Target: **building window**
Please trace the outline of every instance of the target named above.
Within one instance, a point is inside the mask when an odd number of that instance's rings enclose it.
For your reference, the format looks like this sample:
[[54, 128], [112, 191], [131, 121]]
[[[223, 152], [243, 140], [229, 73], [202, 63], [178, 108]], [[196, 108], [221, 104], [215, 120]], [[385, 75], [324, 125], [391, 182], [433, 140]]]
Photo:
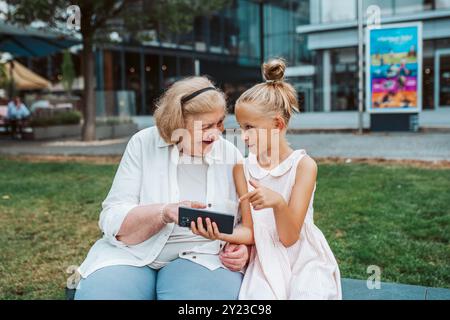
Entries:
[[251, 1], [240, 1], [238, 6], [237, 21], [239, 28], [239, 36], [238, 40], [239, 54], [239, 64], [250, 66], [253, 65], [258, 65], [260, 61], [260, 40], [261, 42], [259, 11], [259, 4]]
[[435, 40], [423, 40], [423, 51], [422, 84], [422, 109], [434, 109], [434, 85], [435, 69], [434, 65], [435, 59]]
[[357, 18], [356, 11], [356, 0], [342, 0], [338, 1], [334, 0], [322, 0], [321, 5], [321, 19], [323, 23], [330, 23], [348, 21], [352, 21]]
[[200, 51], [202, 52], [207, 51], [209, 45], [208, 30], [207, 30], [209, 26], [208, 27], [207, 21], [204, 16], [200, 16], [195, 18], [194, 23], [194, 31], [195, 50]]
[[436, 4], [435, 5], [436, 9], [450, 9], [450, 0], [436, 0]]
[[194, 75], [195, 71], [194, 70], [194, 60], [191, 58], [179, 58], [180, 70], [180, 75], [181, 77], [185, 77]]
[[442, 55], [439, 62], [440, 64], [440, 78], [439, 85], [440, 83], [438, 95], [439, 93], [439, 102], [440, 106], [450, 107], [450, 54], [447, 55]]
[[428, 11], [433, 9], [433, 4], [434, 0], [395, 0], [395, 13], [398, 14], [404, 14], [419, 13], [423, 11]]
[[121, 90], [121, 57], [120, 52], [112, 50], [103, 50], [103, 83], [100, 89], [97, 94], [100, 99], [104, 102], [99, 104], [99, 108], [105, 116], [111, 116], [117, 114], [117, 106], [116, 91]]
[[231, 55], [236, 55], [239, 53], [238, 49], [239, 27], [237, 23], [236, 24], [237, 14], [236, 3], [233, 3], [233, 5], [223, 11], [224, 27], [224, 53]]
[[379, 7], [381, 11], [381, 15], [382, 17], [395, 15], [394, 14], [394, 1], [396, 0], [364, 0], [364, 8], [367, 8], [372, 5], [375, 5]]
[[159, 79], [160, 66], [159, 65], [159, 56], [155, 55], [145, 55], [145, 65], [144, 69], [146, 86], [145, 88], [146, 100], [145, 98], [146, 104], [146, 114], [152, 114], [155, 109], [155, 103], [161, 93]]
[[212, 15], [209, 19], [210, 41], [210, 50], [215, 53], [220, 53], [222, 52], [223, 42], [223, 21], [220, 15], [214, 14], [216, 15]]
[[112, 91], [120, 89], [120, 73], [121, 75], [120, 68], [120, 54], [118, 51], [104, 50], [103, 53], [103, 72], [104, 70], [103, 79], [104, 79], [103, 88], [106, 91]]
[[161, 70], [163, 75], [163, 88], [167, 88], [177, 80], [177, 58], [173, 56], [164, 56], [163, 58], [163, 62], [161, 66]]
[[141, 99], [141, 80], [140, 76], [141, 72], [140, 63], [140, 58], [139, 53], [131, 52], [125, 52], [125, 80], [126, 90], [131, 92], [130, 93], [131, 100], [129, 108], [131, 113], [134, 109], [137, 114], [143, 114], [144, 112], [142, 108]]
[[423, 92], [422, 96], [423, 106], [422, 104], [423, 109], [434, 109], [434, 58], [423, 58]]
[[265, 55], [265, 60], [269, 57], [281, 56], [286, 59], [289, 65], [296, 65], [302, 63], [310, 63], [311, 57], [307, 49], [306, 35], [298, 35], [295, 31], [296, 26], [309, 23], [309, 1], [291, 1], [282, 2], [278, 1], [267, 2], [264, 6], [264, 15], [265, 21], [264, 25]]
[[186, 49], [190, 50], [193, 48], [194, 42], [194, 35], [192, 31], [178, 35], [178, 44], [181, 49]]
[[358, 79], [357, 62], [357, 52], [356, 48], [347, 48], [345, 49], [336, 49], [331, 51], [331, 64], [332, 68], [331, 79], [331, 109], [334, 111], [357, 110], [357, 83]]

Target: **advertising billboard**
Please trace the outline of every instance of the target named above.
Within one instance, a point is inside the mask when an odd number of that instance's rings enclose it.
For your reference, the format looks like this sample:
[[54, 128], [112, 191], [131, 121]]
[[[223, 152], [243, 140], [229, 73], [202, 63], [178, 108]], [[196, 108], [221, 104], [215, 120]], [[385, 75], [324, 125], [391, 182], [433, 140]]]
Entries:
[[412, 24], [401, 24], [385, 25], [381, 27], [371, 27], [367, 28], [366, 51], [366, 108], [369, 113], [416, 113], [421, 111], [422, 107], [422, 27], [421, 23], [416, 23]]

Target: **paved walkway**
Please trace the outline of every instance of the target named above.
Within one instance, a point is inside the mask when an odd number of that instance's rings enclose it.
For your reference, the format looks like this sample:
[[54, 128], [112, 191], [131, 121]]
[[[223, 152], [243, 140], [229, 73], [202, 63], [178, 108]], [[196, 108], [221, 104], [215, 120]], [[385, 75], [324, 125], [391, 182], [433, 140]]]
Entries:
[[[365, 158], [374, 159], [440, 161], [445, 160], [450, 161], [450, 108], [442, 108], [437, 111], [425, 111], [420, 114], [419, 122], [422, 129], [433, 129], [418, 133], [367, 133], [360, 135], [352, 133], [358, 126], [358, 112], [304, 113], [295, 115], [290, 122], [290, 127], [296, 134], [289, 134], [289, 140], [295, 149], [304, 148], [312, 157]], [[13, 141], [0, 136], [0, 154], [9, 155], [73, 155], [98, 156], [121, 155], [125, 149], [128, 138], [88, 143], [67, 140], [63, 141], [44, 142], [40, 141]], [[134, 117], [134, 120], [140, 129], [154, 125], [154, 119], [150, 116]], [[225, 122], [225, 128], [237, 128], [238, 126], [234, 115], [229, 115]], [[364, 127], [369, 128], [369, 115], [364, 113]]]
[[[306, 149], [310, 156], [324, 158], [331, 157], [356, 159], [357, 158], [401, 160], [444, 161], [450, 161], [450, 133], [391, 133], [387, 134], [375, 133], [360, 135], [349, 133], [303, 133], [287, 135], [294, 149]], [[0, 138], [0, 155], [54, 155], [111, 156], [121, 155], [125, 149], [128, 138], [86, 143], [78, 141], [17, 141], [4, 138]], [[240, 141], [238, 137], [234, 137], [233, 142]]]
[[450, 133], [390, 133], [388, 134], [376, 133], [360, 135], [348, 133], [336, 133], [332, 134], [305, 134], [289, 135], [289, 138], [294, 148], [306, 149], [309, 154], [314, 157], [362, 158], [367, 158], [371, 159], [375, 158], [395, 160], [450, 161]]

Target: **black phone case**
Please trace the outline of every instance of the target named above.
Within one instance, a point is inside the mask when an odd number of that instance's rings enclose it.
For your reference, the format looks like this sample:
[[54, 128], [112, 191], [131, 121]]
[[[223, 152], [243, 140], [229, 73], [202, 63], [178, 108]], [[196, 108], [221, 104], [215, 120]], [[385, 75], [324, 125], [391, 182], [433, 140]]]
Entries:
[[179, 226], [184, 227], [190, 227], [191, 221], [196, 222], [198, 217], [202, 218], [203, 225], [206, 230], [206, 222], [205, 218], [210, 217], [211, 221], [216, 223], [218, 227], [220, 233], [229, 234], [233, 234], [234, 224], [234, 216], [227, 214], [198, 209], [194, 209], [185, 207], [179, 207], [178, 216]]

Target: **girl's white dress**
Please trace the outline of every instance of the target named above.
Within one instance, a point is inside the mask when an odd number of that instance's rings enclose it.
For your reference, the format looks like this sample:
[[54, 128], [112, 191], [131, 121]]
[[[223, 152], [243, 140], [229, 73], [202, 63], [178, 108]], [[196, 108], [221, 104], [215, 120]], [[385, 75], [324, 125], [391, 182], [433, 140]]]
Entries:
[[[287, 248], [279, 241], [273, 210], [272, 208], [256, 211], [252, 209], [255, 243], [251, 250], [250, 261], [243, 280], [238, 299], [249, 300], [255, 300], [342, 299], [340, 273], [337, 262], [323, 234], [313, 222], [313, 206], [314, 192], [301, 230], [299, 240], [292, 246]], [[305, 150], [296, 150], [278, 166], [270, 171], [259, 166], [255, 155], [251, 154], [244, 161], [244, 171], [247, 181], [252, 178], [258, 181], [263, 185], [281, 194], [288, 203], [295, 182], [297, 165], [306, 154]], [[255, 189], [248, 184], [249, 192]]]

